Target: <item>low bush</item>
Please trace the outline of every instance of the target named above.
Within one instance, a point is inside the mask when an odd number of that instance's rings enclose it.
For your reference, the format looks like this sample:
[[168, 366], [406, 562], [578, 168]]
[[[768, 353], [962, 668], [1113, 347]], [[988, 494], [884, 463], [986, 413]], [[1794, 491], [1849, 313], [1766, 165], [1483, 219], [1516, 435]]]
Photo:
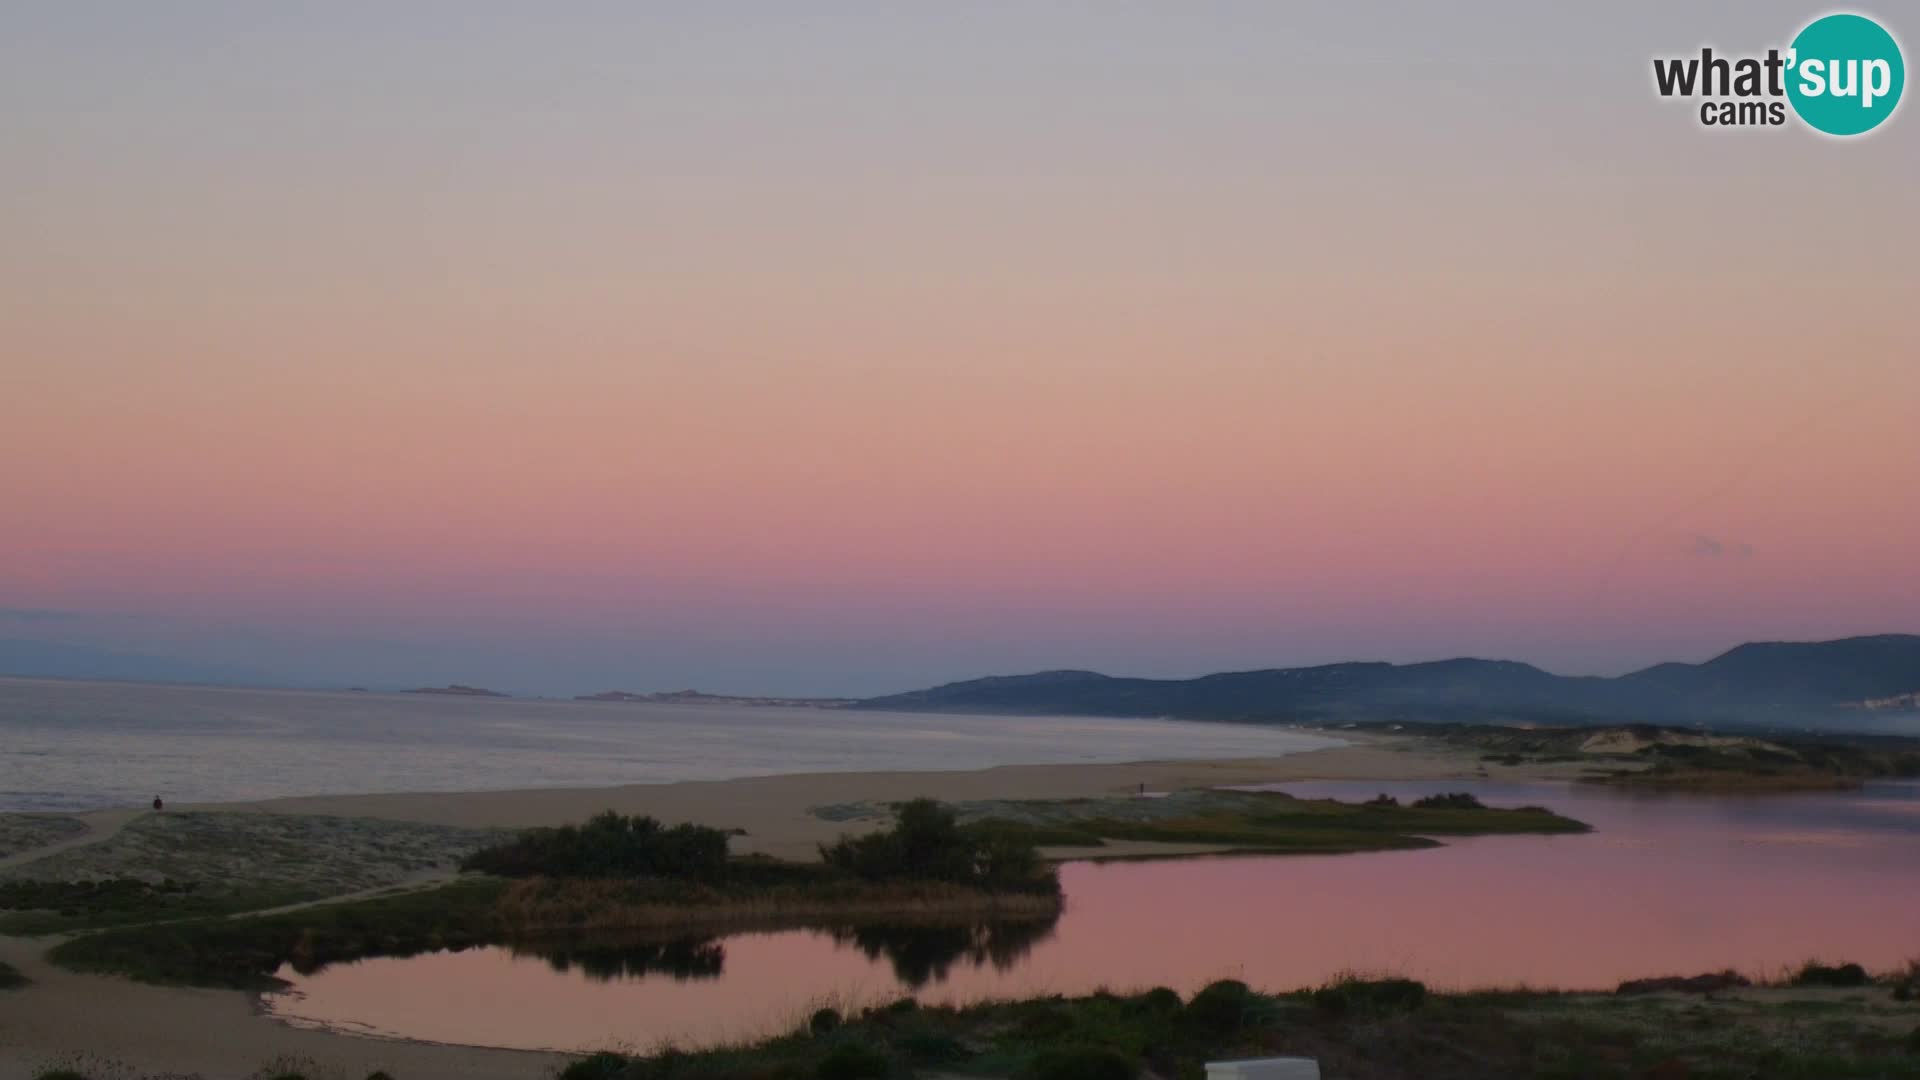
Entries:
[[1845, 963], [1837, 965], [1827, 965], [1809, 960], [1791, 979], [1791, 985], [1798, 987], [1826, 987], [1849, 988], [1867, 985], [1871, 978], [1861, 964]]
[[856, 837], [846, 836], [819, 849], [824, 864], [868, 881], [931, 881], [955, 883], [992, 891], [1058, 893], [1058, 877], [1043, 863], [1033, 843], [1021, 831], [987, 823], [962, 827], [953, 809], [925, 797], [897, 805], [893, 827]]
[[1486, 808], [1472, 793], [1461, 792], [1431, 795], [1418, 799], [1412, 804], [1415, 809], [1445, 809], [1478, 810]]
[[1170, 988], [1164, 987], [1157, 987], [1143, 993], [1135, 1000], [1140, 1007], [1149, 1012], [1159, 1014], [1170, 1014], [1178, 1012], [1182, 1007], [1183, 1003], [1179, 994]]
[[1183, 1017], [1191, 1026], [1204, 1033], [1215, 1035], [1232, 1034], [1245, 1024], [1248, 1010], [1253, 1001], [1253, 994], [1245, 983], [1235, 980], [1219, 980], [1199, 990], [1186, 1005]]
[[846, 1041], [837, 1045], [820, 1060], [814, 1071], [817, 1080], [883, 1080], [892, 1070], [892, 1062], [883, 1052], [862, 1042]]
[[544, 876], [606, 878], [661, 877], [709, 883], [721, 881], [729, 875], [728, 835], [724, 830], [688, 823], [666, 827], [652, 817], [629, 817], [607, 810], [582, 824], [527, 830], [512, 840], [476, 851], [461, 862], [462, 869], [510, 877]]
[[603, 1051], [572, 1062], [559, 1073], [558, 1080], [616, 1080], [627, 1068], [628, 1060], [620, 1054]]
[[1033, 1058], [1024, 1074], [1024, 1080], [1133, 1080], [1138, 1071], [1135, 1062], [1119, 1052], [1111, 1049], [1090, 1047], [1068, 1047], [1042, 1051]]
[[960, 1041], [949, 1035], [935, 1031], [913, 1031], [900, 1036], [896, 1041], [896, 1046], [912, 1063], [928, 1065], [951, 1064], [965, 1060], [970, 1056], [968, 1050]]
[[1323, 986], [1312, 993], [1312, 1002], [1319, 1011], [1336, 1016], [1381, 1014], [1410, 1011], [1418, 1008], [1426, 1001], [1427, 989], [1420, 981], [1402, 978], [1375, 979], [1346, 979]]
[[840, 1027], [842, 1023], [841, 1013], [832, 1008], [821, 1008], [814, 1012], [809, 1020], [808, 1027], [810, 1033], [817, 1036], [826, 1034]]

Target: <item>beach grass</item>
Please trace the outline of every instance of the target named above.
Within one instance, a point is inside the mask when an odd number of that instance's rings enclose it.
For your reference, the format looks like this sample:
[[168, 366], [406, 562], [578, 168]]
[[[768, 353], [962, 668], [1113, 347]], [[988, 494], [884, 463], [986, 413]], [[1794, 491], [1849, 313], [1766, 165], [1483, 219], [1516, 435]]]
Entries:
[[0, 858], [7, 858], [84, 834], [88, 828], [84, 821], [74, 816], [58, 814], [6, 812], [0, 814]]
[[745, 1080], [752, 1077], [902, 1077], [925, 1074], [1012, 1077], [1022, 1080], [1125, 1080], [1136, 1077], [1200, 1077], [1204, 1061], [1297, 1054], [1318, 1060], [1323, 1075], [1351, 1080], [1481, 1080], [1486, 1077], [1600, 1078], [1679, 1077], [1730, 1080], [1735, 1077], [1871, 1078], [1920, 1076], [1920, 1056], [1912, 1052], [1912, 1012], [1809, 1009], [1835, 991], [1758, 991], [1744, 997], [1628, 997], [1524, 991], [1440, 994], [1404, 977], [1344, 977], [1322, 986], [1276, 995], [1227, 979], [1184, 998], [1171, 990], [1043, 998], [952, 1007], [901, 1001], [845, 1016], [813, 1014], [786, 1036], [700, 1051], [669, 1051], [638, 1057], [603, 1054], [580, 1059], [560, 1073], [562, 1080]]
[[509, 834], [499, 830], [458, 828], [352, 817], [228, 812], [171, 812], [142, 815], [107, 839], [62, 850], [0, 870], [0, 934], [31, 935], [67, 933], [139, 923], [229, 915], [396, 886], [424, 876], [450, 871], [460, 858]]
[[1302, 799], [1280, 792], [1195, 789], [1152, 798], [1126, 797], [1066, 800], [969, 802], [956, 804], [962, 818], [1035, 845], [1059, 848], [1100, 848], [1110, 841], [1216, 846], [1269, 854], [1329, 854], [1433, 847], [1439, 842], [1432, 837], [1517, 833], [1547, 834], [1585, 832], [1589, 826], [1541, 807], [1491, 809], [1470, 801], [1403, 806], [1389, 802], [1351, 803], [1325, 799]]

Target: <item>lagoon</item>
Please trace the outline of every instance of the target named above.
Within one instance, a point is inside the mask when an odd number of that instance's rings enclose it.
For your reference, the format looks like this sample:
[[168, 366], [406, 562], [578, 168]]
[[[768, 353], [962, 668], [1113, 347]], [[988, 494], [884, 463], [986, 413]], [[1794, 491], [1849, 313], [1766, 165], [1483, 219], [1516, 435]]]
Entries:
[[1437, 849], [1332, 856], [1241, 856], [1146, 862], [1072, 862], [1061, 868], [1067, 911], [1049, 926], [817, 927], [646, 943], [609, 941], [490, 948], [358, 961], [307, 974], [282, 969], [291, 989], [263, 999], [269, 1012], [289, 1022], [442, 1042], [571, 1050], [703, 1044], [785, 1030], [820, 1004], [860, 1005], [912, 994], [927, 1002], [1168, 986], [1186, 992], [1225, 976], [1275, 990], [1307, 986], [1349, 971], [1407, 974], [1440, 987], [1609, 988], [1628, 978], [1731, 968], [1768, 977], [1815, 957], [1890, 968], [1920, 954], [1920, 921], [1912, 917], [1912, 897], [1920, 894], [1920, 783], [1876, 783], [1856, 792], [1738, 798], [1646, 794], [1578, 784], [1457, 782], [1274, 784], [1296, 796], [1363, 799], [1381, 791], [1404, 798], [1467, 789], [1492, 805], [1542, 804], [1596, 826], [1588, 835], [1454, 837]]

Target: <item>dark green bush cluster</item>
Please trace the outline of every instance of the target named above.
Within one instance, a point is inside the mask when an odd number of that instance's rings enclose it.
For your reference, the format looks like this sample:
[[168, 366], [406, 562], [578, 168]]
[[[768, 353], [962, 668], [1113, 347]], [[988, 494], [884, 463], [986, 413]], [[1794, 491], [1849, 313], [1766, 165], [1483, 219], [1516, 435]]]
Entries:
[[1367, 801], [1362, 805], [1374, 807], [1393, 808], [1401, 806], [1398, 798], [1386, 793], [1382, 793]]
[[1376, 1015], [1418, 1009], [1426, 1001], [1427, 989], [1420, 981], [1402, 978], [1388, 978], [1375, 980], [1353, 979], [1342, 980], [1317, 989], [1311, 995], [1316, 1008], [1331, 1015]]
[[1033, 844], [1017, 833], [985, 824], [962, 826], [951, 809], [924, 797], [897, 806], [894, 827], [858, 837], [843, 837], [834, 844], [820, 846], [821, 857], [829, 866], [869, 881], [936, 881], [967, 885], [994, 891], [1057, 892], [1057, 877], [1043, 865]]
[[1486, 808], [1473, 794], [1464, 792], [1455, 792], [1429, 796], [1418, 799], [1411, 805], [1418, 809], [1447, 809], [1478, 810]]
[[623, 1055], [611, 1052], [600, 1052], [572, 1062], [559, 1073], [558, 1080], [617, 1080], [627, 1069], [629, 1062]]
[[1183, 1017], [1197, 1030], [1216, 1035], [1226, 1035], [1238, 1031], [1245, 1023], [1255, 997], [1246, 983], [1235, 980], [1220, 980], [1203, 987], [1187, 1003]]
[[819, 1061], [813, 1073], [818, 1080], [881, 1080], [891, 1072], [891, 1062], [887, 1055], [864, 1042], [849, 1040], [836, 1045]]
[[1043, 1050], [1032, 1059], [1026, 1072], [1026, 1080], [1133, 1080], [1138, 1071], [1134, 1062], [1126, 1056], [1112, 1049], [1091, 1047], [1067, 1047]]
[[607, 810], [584, 824], [528, 830], [512, 840], [480, 850], [462, 860], [462, 868], [508, 877], [546, 876], [607, 878], [662, 877], [712, 883], [725, 877], [728, 870], [727, 834], [723, 830], [687, 823], [667, 828], [651, 817], [629, 817]]
[[1870, 979], [1862, 965], [1855, 963], [1845, 963], [1837, 965], [1828, 965], [1809, 961], [1792, 977], [1791, 984], [1798, 987], [1858, 987], [1867, 985]]

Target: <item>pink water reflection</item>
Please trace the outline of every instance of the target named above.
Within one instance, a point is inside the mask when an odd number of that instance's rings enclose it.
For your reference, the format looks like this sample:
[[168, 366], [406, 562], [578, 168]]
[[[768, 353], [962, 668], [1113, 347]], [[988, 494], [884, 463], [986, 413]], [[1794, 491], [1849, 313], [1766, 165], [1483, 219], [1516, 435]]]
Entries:
[[[1767, 974], [1816, 956], [1888, 967], [1920, 954], [1920, 922], [1911, 914], [1920, 883], [1920, 803], [1913, 787], [1888, 786], [1865, 794], [1742, 800], [1638, 799], [1574, 788], [1481, 786], [1489, 802], [1545, 802], [1598, 826], [1578, 836], [1471, 838], [1431, 850], [1328, 857], [1247, 857], [1150, 863], [1072, 864], [1062, 870], [1070, 906], [1051, 934], [1005, 967], [962, 957], [922, 986], [904, 984], [892, 963], [819, 932], [797, 931], [727, 937], [720, 976], [679, 980], [665, 973], [598, 981], [501, 948], [360, 962], [293, 979], [298, 993], [268, 1003], [282, 1017], [438, 1041], [574, 1049], [708, 1041], [787, 1028], [817, 1005], [879, 1001], [912, 991], [925, 1002], [1166, 985], [1186, 991], [1227, 975], [1277, 990], [1308, 985], [1348, 970], [1403, 973], [1443, 986], [1609, 987], [1628, 977], [1732, 968]], [[1360, 795], [1351, 785], [1298, 785], [1307, 794]], [[1387, 785], [1403, 796], [1429, 790], [1419, 785]]]

